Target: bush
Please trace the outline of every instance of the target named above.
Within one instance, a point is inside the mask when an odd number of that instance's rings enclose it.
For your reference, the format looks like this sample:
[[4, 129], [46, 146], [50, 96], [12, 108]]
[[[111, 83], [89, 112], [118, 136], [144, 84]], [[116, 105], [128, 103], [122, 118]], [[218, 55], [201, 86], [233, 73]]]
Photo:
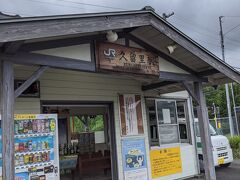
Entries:
[[231, 136], [233, 137], [228, 137], [230, 145], [233, 151], [234, 160], [235, 159], [240, 159], [240, 136]]

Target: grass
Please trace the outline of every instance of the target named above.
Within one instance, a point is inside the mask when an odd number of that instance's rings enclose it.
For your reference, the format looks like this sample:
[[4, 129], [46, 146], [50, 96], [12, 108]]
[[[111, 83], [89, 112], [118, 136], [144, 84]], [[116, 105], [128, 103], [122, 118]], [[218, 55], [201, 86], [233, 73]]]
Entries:
[[233, 151], [234, 160], [235, 159], [240, 159], [240, 136], [231, 136], [233, 137], [228, 137], [230, 145]]

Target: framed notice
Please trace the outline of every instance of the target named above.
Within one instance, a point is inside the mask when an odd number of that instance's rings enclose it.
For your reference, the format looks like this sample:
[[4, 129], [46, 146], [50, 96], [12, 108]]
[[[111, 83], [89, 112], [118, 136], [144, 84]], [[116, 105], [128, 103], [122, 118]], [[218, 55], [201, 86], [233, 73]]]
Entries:
[[121, 129], [121, 133], [123, 136], [130, 135], [137, 135], [142, 134], [144, 133], [143, 124], [142, 110], [141, 101], [141, 96], [139, 95], [129, 94], [125, 94], [123, 95], [119, 95], [120, 117]]
[[[40, 98], [40, 81], [36, 81], [32, 83], [20, 96], [21, 97], [37, 98]], [[26, 80], [14, 80], [14, 88], [15, 90], [21, 86], [25, 81]]]
[[150, 157], [152, 174], [152, 178], [160, 178], [160, 177], [174, 174], [183, 172], [182, 171], [182, 167], [181, 154], [180, 147], [174, 147], [170, 148], [156, 149], [150, 151]]
[[100, 43], [98, 44], [97, 45], [97, 66], [99, 71], [120, 72], [130, 73], [137, 74], [159, 76], [159, 59], [157, 55], [151, 52], [142, 49], [123, 46], [121, 45], [109, 43]]
[[123, 161], [124, 177], [125, 180], [148, 180], [147, 163], [145, 146], [145, 142], [143, 138], [139, 139], [124, 139], [122, 142], [122, 152], [123, 158], [122, 156]]

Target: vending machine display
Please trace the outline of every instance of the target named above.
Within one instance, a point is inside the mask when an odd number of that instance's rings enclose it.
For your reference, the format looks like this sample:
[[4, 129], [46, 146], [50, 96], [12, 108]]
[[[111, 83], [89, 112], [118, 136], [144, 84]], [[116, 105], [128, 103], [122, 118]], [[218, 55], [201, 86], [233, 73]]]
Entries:
[[17, 114], [14, 118], [14, 131], [15, 133], [14, 137], [15, 141], [14, 145], [15, 149], [15, 180], [59, 180], [59, 167], [58, 142], [57, 121], [57, 114]]

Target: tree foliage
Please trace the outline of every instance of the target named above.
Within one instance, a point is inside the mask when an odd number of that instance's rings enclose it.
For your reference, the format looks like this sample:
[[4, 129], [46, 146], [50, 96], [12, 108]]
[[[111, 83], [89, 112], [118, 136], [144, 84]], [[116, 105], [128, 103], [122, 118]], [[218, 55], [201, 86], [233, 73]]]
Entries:
[[97, 115], [95, 116], [86, 116], [88, 117], [80, 116], [72, 116], [70, 120], [72, 132], [85, 132], [87, 129], [92, 132], [101, 131], [105, 130], [104, 129], [104, 122], [103, 115]]
[[[205, 87], [204, 90], [205, 95], [206, 99], [206, 103], [208, 108], [209, 115], [209, 119], [214, 118], [213, 105], [214, 102], [215, 106], [219, 108], [218, 117], [227, 117], [228, 115], [227, 108], [226, 95], [225, 86], [224, 84], [216, 87], [210, 86]], [[236, 106], [240, 106], [240, 85], [235, 83], [234, 83], [233, 87], [234, 91], [235, 99]], [[230, 85], [229, 87], [229, 91], [231, 103], [231, 108], [233, 113], [233, 104], [231, 90]]]

